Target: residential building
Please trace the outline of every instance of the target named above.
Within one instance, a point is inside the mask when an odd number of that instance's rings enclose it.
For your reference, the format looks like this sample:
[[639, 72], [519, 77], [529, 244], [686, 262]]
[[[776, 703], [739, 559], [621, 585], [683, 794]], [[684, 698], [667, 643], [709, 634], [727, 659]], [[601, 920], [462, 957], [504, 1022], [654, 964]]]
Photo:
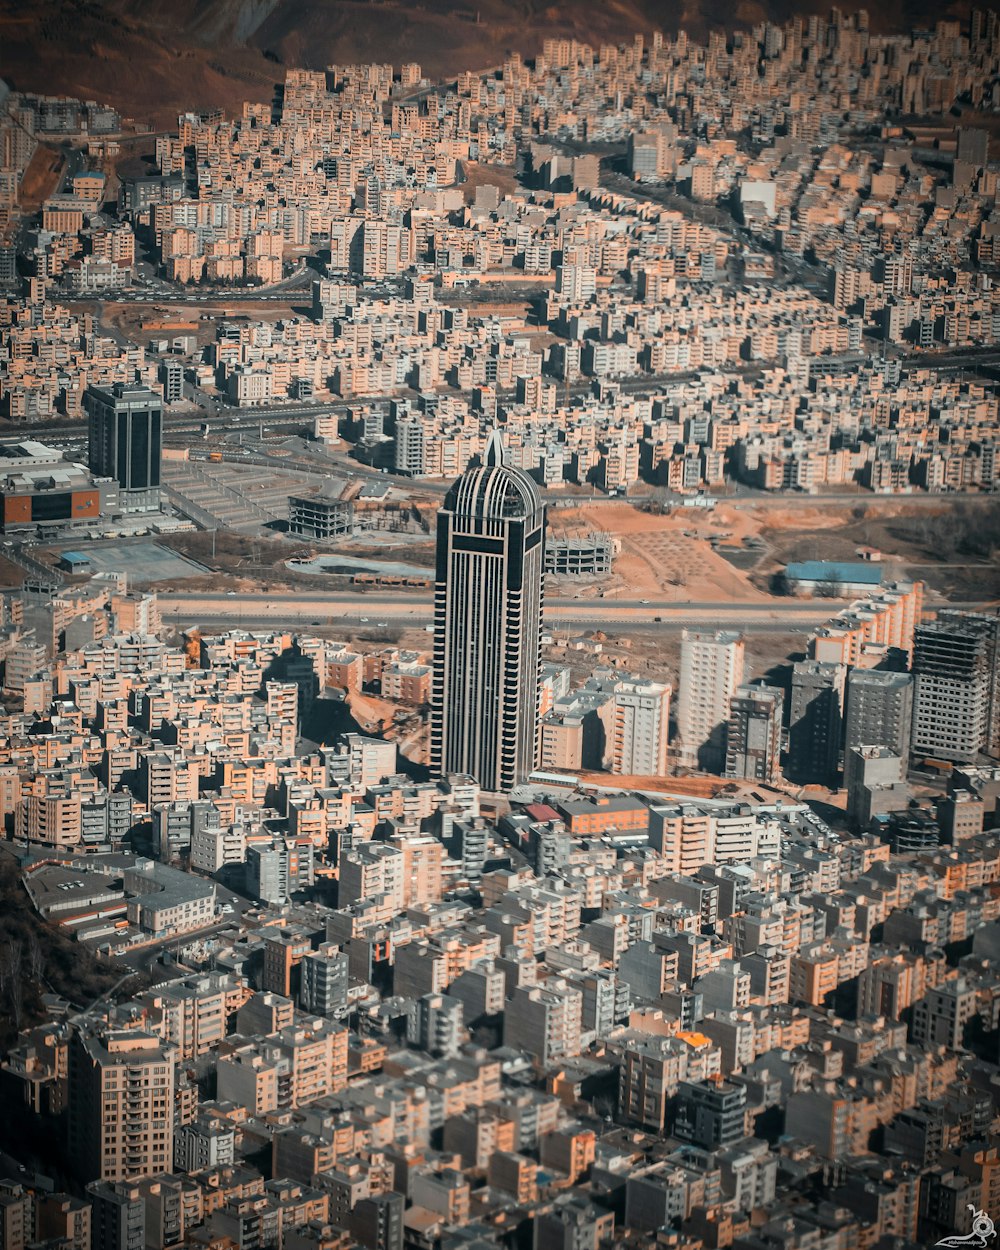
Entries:
[[744, 677], [744, 641], [740, 634], [727, 631], [710, 633], [684, 630], [682, 635], [679, 687], [676, 713], [680, 763], [706, 771], [721, 772], [725, 763], [725, 741], [731, 702]]

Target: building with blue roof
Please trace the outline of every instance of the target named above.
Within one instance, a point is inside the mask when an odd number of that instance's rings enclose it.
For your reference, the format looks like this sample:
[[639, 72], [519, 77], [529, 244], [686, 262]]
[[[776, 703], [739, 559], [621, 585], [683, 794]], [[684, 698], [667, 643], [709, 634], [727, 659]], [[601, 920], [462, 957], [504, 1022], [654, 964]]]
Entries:
[[868, 562], [849, 562], [813, 560], [788, 564], [784, 573], [792, 593], [808, 595], [823, 591], [843, 597], [870, 592], [881, 586], [883, 578], [883, 570], [879, 564]]
[[77, 551], [66, 551], [61, 553], [59, 563], [62, 570], [72, 574], [80, 574], [92, 572], [92, 560], [88, 554]]

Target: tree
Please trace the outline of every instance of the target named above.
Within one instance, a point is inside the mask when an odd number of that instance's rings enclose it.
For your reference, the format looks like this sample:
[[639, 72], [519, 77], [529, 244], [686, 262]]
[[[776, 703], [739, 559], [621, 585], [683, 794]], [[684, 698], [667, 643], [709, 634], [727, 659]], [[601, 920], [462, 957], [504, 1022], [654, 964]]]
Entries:
[[15, 1030], [20, 1033], [24, 1010], [23, 951], [22, 940], [9, 935], [0, 957], [0, 965], [3, 969], [3, 980], [6, 987], [6, 996]]
[[44, 981], [45, 971], [45, 954], [36, 932], [31, 930], [28, 937], [27, 957], [28, 973], [31, 980], [41, 989]]

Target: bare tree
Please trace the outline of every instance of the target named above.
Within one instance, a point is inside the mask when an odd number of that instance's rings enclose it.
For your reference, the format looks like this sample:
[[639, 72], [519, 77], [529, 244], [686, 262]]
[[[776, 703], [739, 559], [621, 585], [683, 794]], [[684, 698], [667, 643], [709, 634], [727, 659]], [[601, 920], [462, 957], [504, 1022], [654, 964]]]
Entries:
[[23, 948], [21, 940], [13, 937], [8, 937], [0, 962], [3, 969], [3, 977], [6, 987], [6, 995], [15, 1029], [20, 1032], [23, 1016], [24, 1001], [23, 964]]
[[36, 932], [32, 930], [29, 935], [27, 952], [28, 974], [31, 980], [40, 987], [44, 981], [45, 969], [45, 954]]

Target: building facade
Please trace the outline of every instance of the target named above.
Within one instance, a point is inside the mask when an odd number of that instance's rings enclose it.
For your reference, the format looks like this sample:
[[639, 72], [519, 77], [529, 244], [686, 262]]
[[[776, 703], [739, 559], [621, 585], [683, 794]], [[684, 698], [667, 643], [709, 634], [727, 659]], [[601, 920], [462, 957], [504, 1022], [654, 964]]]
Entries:
[[848, 673], [845, 720], [845, 753], [863, 745], [882, 745], [901, 757], [906, 757], [910, 744], [913, 692], [913, 677], [907, 673], [857, 668]]
[[679, 741], [679, 763], [720, 773], [725, 759], [725, 739], [731, 700], [742, 681], [744, 669], [744, 641], [740, 634], [726, 631], [702, 632], [684, 630], [682, 638], [679, 687], [677, 706], [677, 725]]
[[788, 777], [796, 782], [834, 785], [838, 774], [843, 717], [845, 670], [843, 665], [807, 660], [796, 663], [793, 668], [789, 734]]
[[731, 701], [726, 743], [726, 778], [759, 781], [771, 784], [779, 777], [783, 702], [785, 693], [779, 688], [765, 685], [740, 687]]
[[68, 1051], [69, 1122], [70, 1156], [81, 1180], [129, 1181], [169, 1171], [173, 1162], [175, 1050], [153, 1034], [132, 1030], [117, 1031], [106, 1029], [92, 1032], [82, 1026], [74, 1035]]
[[936, 620], [916, 627], [913, 663], [914, 684], [912, 746], [915, 755], [963, 763], [975, 762], [980, 752], [996, 750], [1000, 676], [998, 672], [998, 635], [1000, 619], [957, 612], [941, 612]]
[[144, 386], [115, 383], [110, 388], [91, 386], [86, 391], [85, 406], [89, 415], [89, 464], [93, 473], [113, 478], [119, 483], [122, 510], [126, 512], [158, 511], [160, 504], [163, 399], [160, 394]]
[[452, 487], [438, 516], [434, 672], [432, 704], [432, 767], [436, 773], [458, 772], [471, 774], [485, 791], [506, 791], [533, 771], [537, 757], [539, 684], [544, 573], [545, 511], [537, 487], [525, 474], [506, 463], [500, 435], [492, 434], [481, 465], [468, 469]]

